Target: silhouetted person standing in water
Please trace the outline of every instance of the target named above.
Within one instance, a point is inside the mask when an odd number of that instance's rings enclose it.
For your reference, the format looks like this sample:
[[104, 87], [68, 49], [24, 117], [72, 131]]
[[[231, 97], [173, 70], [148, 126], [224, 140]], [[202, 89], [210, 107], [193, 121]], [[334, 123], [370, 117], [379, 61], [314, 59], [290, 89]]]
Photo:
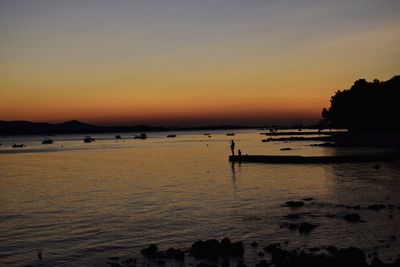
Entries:
[[230, 147], [233, 157], [235, 155], [234, 151], [235, 147], [235, 143], [232, 139], [230, 142]]

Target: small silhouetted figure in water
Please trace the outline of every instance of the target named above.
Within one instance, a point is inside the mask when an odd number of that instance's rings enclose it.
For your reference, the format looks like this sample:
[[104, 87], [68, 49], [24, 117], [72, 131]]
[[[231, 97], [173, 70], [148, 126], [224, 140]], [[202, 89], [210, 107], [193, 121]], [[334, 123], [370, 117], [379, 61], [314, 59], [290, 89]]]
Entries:
[[275, 131], [272, 127], [269, 131], [271, 136], [275, 134]]
[[238, 151], [238, 155], [240, 158], [242, 154], [240, 148]]
[[235, 155], [234, 151], [235, 147], [235, 143], [232, 139], [230, 142], [230, 147], [233, 157]]
[[42, 252], [40, 249], [37, 253], [38, 259], [41, 260], [42, 260]]

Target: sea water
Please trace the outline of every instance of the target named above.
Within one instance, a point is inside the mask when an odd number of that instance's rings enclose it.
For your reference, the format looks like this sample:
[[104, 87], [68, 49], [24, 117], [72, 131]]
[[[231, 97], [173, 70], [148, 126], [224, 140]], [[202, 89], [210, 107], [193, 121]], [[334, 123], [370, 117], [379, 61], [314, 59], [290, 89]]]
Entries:
[[[373, 163], [297, 165], [244, 163], [240, 164], [229, 164], [229, 140], [234, 139], [242, 154], [303, 155], [331, 155], [355, 153], [374, 153], [383, 152], [372, 148], [352, 149], [310, 146], [317, 141], [281, 142], [260, 142], [265, 137], [260, 130], [240, 130], [233, 136], [226, 136], [226, 131], [169, 132], [147, 133], [149, 138], [145, 140], [134, 139], [133, 134], [121, 133], [122, 139], [116, 141], [115, 134], [91, 134], [97, 140], [89, 144], [83, 142], [84, 135], [53, 135], [54, 144], [41, 145], [42, 136], [14, 136], [0, 137], [0, 265], [9, 266], [106, 266], [107, 259], [112, 256], [137, 257], [142, 249], [153, 243], [164, 249], [171, 247], [186, 249], [196, 240], [228, 237], [233, 241], [244, 241], [247, 263], [255, 261], [257, 252], [263, 248], [253, 249], [248, 245], [255, 240], [261, 247], [276, 242], [287, 242], [287, 247], [322, 247], [331, 245], [339, 247], [357, 246], [367, 252], [378, 251], [382, 259], [396, 258], [400, 250], [400, 173], [400, 163]], [[309, 235], [303, 235], [281, 226], [289, 221], [286, 216], [293, 213], [303, 213], [301, 220], [318, 225]], [[345, 209], [342, 205], [367, 207], [372, 204], [394, 205], [379, 211], [364, 209], [355, 211]], [[294, 209], [282, 206], [287, 200], [300, 200], [304, 198], [314, 198], [302, 208]], [[352, 223], [343, 220], [343, 214], [358, 212], [364, 222]], [[25, 148], [11, 148], [12, 143], [25, 144]], [[177, 134], [176, 138], [166, 138], [167, 134]], [[42, 252], [42, 260], [38, 261], [38, 251]], [[287, 146], [293, 150], [282, 151]], [[394, 235], [396, 240], [389, 239]]]

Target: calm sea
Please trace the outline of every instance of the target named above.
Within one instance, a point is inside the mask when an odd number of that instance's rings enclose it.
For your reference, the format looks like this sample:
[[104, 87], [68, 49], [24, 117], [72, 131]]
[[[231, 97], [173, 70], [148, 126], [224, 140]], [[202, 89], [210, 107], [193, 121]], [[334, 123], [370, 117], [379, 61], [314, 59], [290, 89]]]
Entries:
[[[122, 140], [114, 140], [115, 134], [93, 134], [95, 142], [83, 143], [83, 135], [56, 135], [52, 145], [41, 145], [42, 136], [0, 137], [0, 245], [0, 266], [105, 266], [108, 258], [114, 256], [138, 256], [141, 249], [154, 242], [162, 249], [172, 247], [187, 249], [195, 240], [228, 237], [234, 240], [242, 240], [246, 246], [247, 261], [251, 262], [258, 250], [251, 249], [249, 244], [256, 240], [262, 247], [274, 242], [289, 241], [288, 247], [357, 246], [369, 252], [376, 251], [386, 260], [397, 256], [400, 250], [400, 171], [400, 163], [379, 163], [380, 169], [373, 168], [377, 163], [317, 165], [229, 164], [229, 139], [234, 139], [242, 154], [332, 155], [347, 153], [378, 153], [373, 149], [346, 149], [315, 147], [310, 145], [317, 142], [277, 142], [261, 143], [260, 130], [236, 131], [234, 137], [225, 136], [226, 131], [190, 132], [177, 132], [176, 138], [166, 138], [167, 133], [149, 133], [147, 140], [133, 140], [133, 134], [121, 134]], [[308, 235], [303, 235], [280, 226], [288, 221], [286, 214], [303, 212], [301, 220], [319, 225]], [[381, 204], [395, 206], [380, 211], [366, 210], [348, 210], [339, 205], [360, 205]], [[315, 198], [304, 207], [294, 210], [281, 205], [289, 200], [300, 200], [307, 197]], [[365, 222], [350, 223], [343, 220], [342, 215], [357, 211]], [[14, 149], [10, 147], [13, 143], [26, 144], [24, 148]], [[40, 261], [36, 258], [40, 249], [44, 258]], [[280, 151], [289, 146], [292, 151]], [[397, 235], [395, 241], [389, 238]]]

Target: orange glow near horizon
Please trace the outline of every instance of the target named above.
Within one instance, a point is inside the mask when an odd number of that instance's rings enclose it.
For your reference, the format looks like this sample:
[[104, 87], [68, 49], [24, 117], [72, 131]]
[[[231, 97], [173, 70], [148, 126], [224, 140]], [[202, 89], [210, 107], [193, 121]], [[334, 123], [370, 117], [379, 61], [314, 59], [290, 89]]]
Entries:
[[147, 4], [136, 2], [119, 2], [115, 5], [105, 2], [94, 4], [86, 1], [57, 3], [45, 0], [39, 0], [37, 4], [19, 3], [0, 3], [0, 33], [3, 38], [0, 44], [0, 120], [27, 120], [39, 122], [60, 122], [73, 119], [104, 125], [129, 124], [188, 125], [233, 123], [257, 125], [282, 122], [287, 123], [300, 119], [308, 123], [318, 122], [322, 108], [329, 106], [329, 100], [336, 90], [349, 88], [355, 80], [362, 78], [386, 80], [400, 72], [396, 59], [400, 56], [398, 49], [400, 42], [400, 20], [396, 11], [397, 4], [386, 5], [372, 2], [368, 5], [317, 3], [290, 4], [233, 1], [224, 5], [212, 3], [170, 1]]
[[[156, 94], [143, 92], [139, 95], [128, 90], [124, 92], [113, 90], [109, 92], [105, 90], [93, 91], [92, 95], [80, 94], [77, 90], [72, 94], [55, 94], [50, 92], [40, 93], [29, 98], [19, 98], [11, 95], [5, 97], [17, 99], [12, 102], [7, 102], [2, 106], [1, 119], [16, 120], [21, 119], [38, 122], [61, 122], [73, 119], [81, 120], [86, 122], [106, 125], [147, 123], [160, 125], [167, 124], [223, 124], [224, 121], [237, 124], [247, 124], [257, 125], [299, 119], [317, 121], [322, 107], [327, 104], [326, 97], [318, 95], [300, 99], [301, 96], [295, 97], [288, 97], [255, 88], [250, 88], [243, 91], [249, 94], [244, 94], [241, 89], [229, 90], [220, 90], [216, 88], [213, 94], [212, 90], [189, 92], [185, 93], [184, 91], [166, 94], [160, 93]], [[19, 110], [14, 107], [25, 107]], [[87, 89], [81, 92], [91, 91]], [[61, 92], [72, 92], [67, 90]], [[193, 123], [189, 123], [192, 119]]]

